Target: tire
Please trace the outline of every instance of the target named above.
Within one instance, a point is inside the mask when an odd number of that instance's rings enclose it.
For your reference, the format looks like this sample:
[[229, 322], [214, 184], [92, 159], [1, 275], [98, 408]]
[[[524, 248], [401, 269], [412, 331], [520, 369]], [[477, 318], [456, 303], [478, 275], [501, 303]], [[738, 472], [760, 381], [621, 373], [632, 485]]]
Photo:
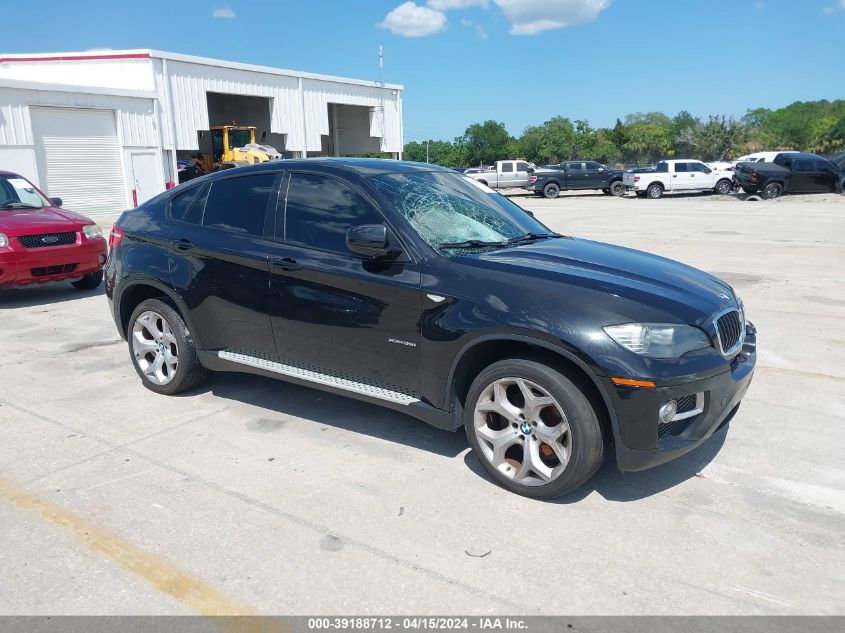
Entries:
[[716, 185], [714, 188], [714, 192], [721, 195], [728, 195], [732, 192], [733, 185], [731, 181], [726, 179], [722, 179], [716, 183]]
[[621, 180], [618, 180], [611, 183], [609, 189], [610, 193], [614, 196], [619, 197], [623, 196], [625, 192], [625, 187]]
[[76, 290], [84, 291], [96, 289], [102, 283], [104, 276], [103, 270], [99, 270], [99, 271], [85, 275], [80, 279], [71, 283]]
[[557, 184], [553, 183], [548, 183], [543, 187], [542, 192], [544, 197], [548, 199], [553, 199], [558, 197], [560, 192], [560, 188]]
[[746, 193], [747, 194], [756, 194], [758, 190], [758, 188], [754, 186], [750, 186], [748, 187], [741, 187], [742, 191]]
[[[127, 329], [127, 337], [130, 355], [134, 367], [146, 388], [160, 394], [171, 395], [192, 389], [203, 383], [208, 378], [208, 371], [200, 364], [195, 344], [182, 318], [172, 306], [159, 299], [148, 299], [141, 302], [132, 313]], [[159, 370], [155, 369], [156, 361], [160, 358]]]
[[653, 183], [647, 188], [646, 193], [648, 198], [653, 199], [658, 199], [662, 197], [664, 192], [664, 189], [662, 185], [658, 183]]
[[604, 195], [610, 195], [610, 190], [606, 188], [601, 189], [601, 190]]
[[[564, 375], [544, 364], [524, 359], [508, 359], [490, 365], [477, 376], [469, 389], [464, 410], [464, 426], [470, 446], [484, 468], [500, 486], [514, 493], [537, 499], [548, 499], [568, 493], [586, 482], [600, 467], [604, 458], [605, 442], [597, 415], [584, 393]], [[526, 392], [541, 402], [526, 407]], [[497, 404], [504, 401], [504, 408]]]
[[764, 188], [761, 195], [762, 198], [768, 200], [777, 198], [781, 196], [783, 192], [783, 187], [780, 183], [774, 182], [772, 183], [768, 183]]

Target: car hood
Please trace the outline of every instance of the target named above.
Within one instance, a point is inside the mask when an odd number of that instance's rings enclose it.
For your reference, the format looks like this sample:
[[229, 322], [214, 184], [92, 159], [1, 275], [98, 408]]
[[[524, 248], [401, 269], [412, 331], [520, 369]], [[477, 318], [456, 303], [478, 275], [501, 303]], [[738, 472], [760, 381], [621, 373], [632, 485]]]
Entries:
[[79, 230], [81, 226], [93, 223], [88, 218], [70, 211], [53, 207], [46, 207], [39, 209], [0, 209], [0, 232], [4, 233], [9, 236], [16, 236], [37, 233], [70, 231]]
[[727, 283], [714, 276], [679, 262], [633, 249], [583, 239], [563, 237], [535, 242], [513, 248], [477, 254], [478, 265], [484, 265], [579, 286], [639, 303], [657, 309], [687, 323], [702, 323], [710, 320], [714, 314], [737, 306], [735, 293]]

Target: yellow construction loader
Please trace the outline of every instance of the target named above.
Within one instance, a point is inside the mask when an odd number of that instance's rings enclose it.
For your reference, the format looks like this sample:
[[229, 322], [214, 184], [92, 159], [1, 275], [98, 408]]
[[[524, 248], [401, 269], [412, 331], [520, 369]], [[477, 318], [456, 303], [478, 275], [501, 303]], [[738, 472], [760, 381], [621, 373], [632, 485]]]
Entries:
[[284, 158], [273, 146], [255, 143], [255, 126], [244, 126], [228, 125], [226, 126], [214, 126], [210, 128], [212, 144], [212, 155], [198, 154], [192, 158], [196, 166], [197, 175], [214, 171], [259, 163]]

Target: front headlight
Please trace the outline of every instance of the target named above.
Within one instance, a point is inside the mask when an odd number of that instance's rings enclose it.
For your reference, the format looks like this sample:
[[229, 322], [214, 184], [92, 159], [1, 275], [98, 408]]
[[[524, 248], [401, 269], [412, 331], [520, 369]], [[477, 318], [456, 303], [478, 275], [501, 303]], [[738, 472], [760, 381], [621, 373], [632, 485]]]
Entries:
[[95, 224], [90, 225], [83, 226], [83, 232], [87, 238], [92, 239], [98, 238], [102, 238], [103, 234], [101, 228]]
[[8, 246], [9, 245], [9, 241], [8, 237], [4, 234], [0, 232], [0, 248], [4, 248]]
[[628, 350], [641, 355], [653, 358], [677, 358], [691, 351], [711, 346], [711, 342], [705, 333], [697, 327], [687, 325], [648, 323], [632, 323], [623, 325], [607, 326], [602, 329], [617, 343]]

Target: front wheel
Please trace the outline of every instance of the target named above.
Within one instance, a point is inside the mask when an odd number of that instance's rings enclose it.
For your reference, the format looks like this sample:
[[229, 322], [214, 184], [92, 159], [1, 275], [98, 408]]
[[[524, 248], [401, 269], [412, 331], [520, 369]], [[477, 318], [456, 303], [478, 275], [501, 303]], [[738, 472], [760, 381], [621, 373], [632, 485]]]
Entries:
[[464, 426], [471, 447], [484, 468], [500, 486], [517, 494], [540, 499], [552, 498], [574, 490], [590, 478], [600, 466], [604, 457], [604, 439], [597, 415], [584, 393], [564, 375], [544, 364], [523, 359], [508, 359], [489, 366], [476, 378], [469, 390], [464, 411]]
[[657, 183], [649, 185], [647, 189], [647, 196], [652, 199], [658, 199], [662, 197], [664, 192], [662, 185]]
[[196, 346], [181, 316], [172, 306], [159, 299], [146, 299], [137, 306], [130, 317], [127, 335], [132, 362], [145, 387], [157, 393], [171, 395], [197, 387], [207, 378], [208, 372], [199, 362]]
[[778, 183], [770, 183], [765, 186], [762, 193], [762, 197], [765, 199], [774, 199], [779, 197], [782, 195], [783, 189], [782, 185]]
[[80, 279], [71, 283], [76, 290], [86, 291], [96, 289], [102, 283], [104, 276], [103, 271], [99, 269], [99, 271], [85, 275]]
[[610, 186], [609, 191], [613, 196], [620, 197], [624, 195], [625, 191], [624, 184], [620, 181], [614, 181]]
[[558, 197], [560, 190], [559, 186], [554, 183], [547, 183], [543, 188], [543, 194], [545, 198], [549, 199], [553, 199]]
[[716, 193], [723, 195], [728, 195], [732, 191], [733, 185], [731, 181], [726, 179], [718, 181], [714, 189]]

